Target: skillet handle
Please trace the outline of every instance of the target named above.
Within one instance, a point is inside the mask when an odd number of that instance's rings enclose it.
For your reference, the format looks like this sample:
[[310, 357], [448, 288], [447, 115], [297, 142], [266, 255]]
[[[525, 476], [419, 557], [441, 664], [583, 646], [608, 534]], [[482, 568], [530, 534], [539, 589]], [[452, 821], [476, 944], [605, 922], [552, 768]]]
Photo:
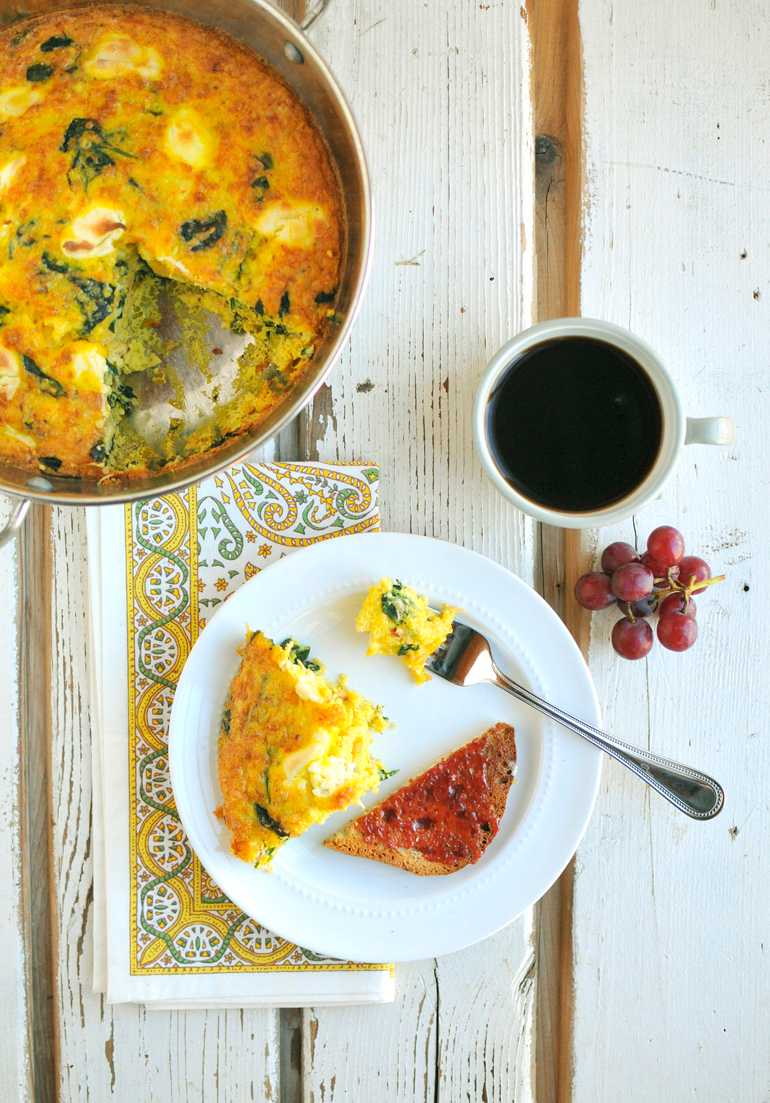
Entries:
[[301, 30], [305, 33], [324, 11], [330, 2], [330, 0], [318, 0], [307, 13], [299, 25]]
[[21, 499], [14, 508], [9, 519], [4, 528], [0, 533], [0, 549], [15, 536], [22, 524], [31, 503], [29, 499]]

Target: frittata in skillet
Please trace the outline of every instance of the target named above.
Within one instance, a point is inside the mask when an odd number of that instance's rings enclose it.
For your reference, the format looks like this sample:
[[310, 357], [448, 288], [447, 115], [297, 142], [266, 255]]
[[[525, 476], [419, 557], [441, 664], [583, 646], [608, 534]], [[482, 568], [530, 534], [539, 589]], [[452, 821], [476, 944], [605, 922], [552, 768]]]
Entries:
[[338, 188], [327, 150], [303, 106], [273, 70], [240, 43], [212, 27], [137, 7], [94, 7], [30, 18], [0, 33], [4, 69], [0, 86], [0, 458], [41, 472], [94, 477], [117, 470], [137, 473], [178, 460], [178, 442], [169, 440], [166, 455], [154, 456], [129, 423], [136, 396], [124, 376], [140, 369], [162, 374], [165, 347], [158, 333], [160, 292], [174, 290], [176, 314], [190, 321], [207, 309], [221, 316], [233, 331], [254, 335], [241, 360], [236, 395], [218, 408], [214, 422], [184, 440], [187, 453], [198, 453], [261, 421], [302, 375], [333, 311], [343, 233]]
[[426, 598], [398, 581], [385, 577], [371, 588], [356, 621], [356, 631], [369, 633], [367, 656], [380, 654], [401, 656], [419, 684], [431, 679], [425, 668], [425, 660], [445, 641], [451, 630], [454, 616], [461, 609], [445, 606], [441, 613], [431, 609]]
[[290, 639], [278, 646], [260, 632], [253, 632], [238, 651], [243, 657], [226, 705], [219, 742], [219, 779], [224, 801], [217, 813], [232, 833], [231, 850], [238, 857], [262, 869], [269, 866], [278, 847], [334, 813], [358, 801], [367, 790], [377, 790], [384, 772], [381, 763], [370, 756], [372, 734], [383, 731], [388, 723], [378, 708], [347, 687], [342, 677], [336, 686], [323, 677], [323, 665], [309, 658], [309, 651]]

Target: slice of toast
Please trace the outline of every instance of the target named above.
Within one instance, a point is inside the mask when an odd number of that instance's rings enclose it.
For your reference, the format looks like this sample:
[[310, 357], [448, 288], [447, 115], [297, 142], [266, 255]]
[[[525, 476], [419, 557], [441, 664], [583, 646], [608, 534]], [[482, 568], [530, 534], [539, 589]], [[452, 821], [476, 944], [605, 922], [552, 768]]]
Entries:
[[421, 876], [449, 874], [476, 862], [497, 833], [514, 775], [516, 760], [515, 732], [512, 726], [499, 722], [477, 738], [442, 759], [324, 841], [324, 845], [341, 852], [390, 864]]

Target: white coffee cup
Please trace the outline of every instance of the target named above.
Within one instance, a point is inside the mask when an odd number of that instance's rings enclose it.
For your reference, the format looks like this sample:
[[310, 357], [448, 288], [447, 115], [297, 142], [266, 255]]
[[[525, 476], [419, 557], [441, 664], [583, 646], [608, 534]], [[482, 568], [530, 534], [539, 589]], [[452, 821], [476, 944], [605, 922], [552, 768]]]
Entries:
[[[542, 323], [523, 332], [505, 345], [490, 361], [476, 391], [473, 414], [474, 444], [484, 469], [500, 493], [524, 512], [542, 522], [559, 527], [578, 528], [598, 527], [623, 520], [640, 510], [658, 495], [672, 474], [684, 446], [695, 443], [729, 447], [734, 441], [736, 428], [733, 420], [726, 417], [686, 418], [676, 386], [662, 359], [648, 344], [625, 329], [603, 321], [585, 318], [565, 318]], [[578, 337], [596, 340], [612, 346], [635, 362], [645, 374], [654, 389], [660, 405], [662, 426], [660, 446], [652, 467], [642, 481], [623, 498], [602, 508], [591, 511], [564, 512], [547, 507], [524, 496], [508, 482], [496, 461], [488, 439], [489, 404], [496, 389], [511, 367], [525, 353], [549, 340]]]

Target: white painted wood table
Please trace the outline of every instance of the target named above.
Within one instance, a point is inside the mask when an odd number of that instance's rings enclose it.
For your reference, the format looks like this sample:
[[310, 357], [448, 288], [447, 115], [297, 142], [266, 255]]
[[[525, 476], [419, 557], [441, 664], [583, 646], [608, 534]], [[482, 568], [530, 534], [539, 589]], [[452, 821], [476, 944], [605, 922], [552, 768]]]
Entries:
[[[662, 498], [636, 519], [591, 537], [591, 548], [672, 522], [728, 579], [702, 603], [701, 638], [693, 651], [676, 657], [657, 647], [643, 663], [622, 663], [609, 648], [609, 617], [594, 617], [589, 656], [607, 727], [623, 737], [714, 773], [727, 788], [727, 809], [711, 825], [688, 822], [614, 764], [606, 763], [597, 810], [576, 859], [572, 937], [573, 992], [564, 992], [570, 1078], [559, 1086], [558, 1101], [764, 1103], [770, 1091], [770, 932], [768, 928], [768, 801], [767, 572], [753, 573], [753, 556], [769, 539], [766, 425], [770, 424], [770, 148], [770, 38], [766, 5], [758, 0], [579, 0], [584, 73], [582, 312], [627, 326], [660, 350], [679, 382], [688, 414], [731, 414], [739, 425], [734, 449], [688, 450]], [[0, 737], [0, 1100], [276, 1101], [528, 1101], [557, 1099], [534, 1069], [537, 960], [533, 911], [467, 952], [399, 967], [394, 1005], [306, 1011], [301, 1016], [301, 1063], [293, 1062], [277, 1011], [151, 1012], [135, 1006], [108, 1006], [91, 992], [92, 943], [87, 608], [84, 518], [78, 509], [39, 510], [21, 539], [1, 552]], [[374, 188], [378, 244], [372, 282], [351, 342], [309, 417], [268, 451], [279, 458], [372, 459], [381, 463], [383, 528], [431, 535], [474, 548], [540, 584], [542, 532], [494, 494], [473, 454], [469, 416], [474, 386], [490, 354], [533, 319], [535, 218], [529, 24], [549, 0], [532, 0], [526, 11], [510, 0], [336, 0], [311, 35], [347, 92], [367, 147]]]

